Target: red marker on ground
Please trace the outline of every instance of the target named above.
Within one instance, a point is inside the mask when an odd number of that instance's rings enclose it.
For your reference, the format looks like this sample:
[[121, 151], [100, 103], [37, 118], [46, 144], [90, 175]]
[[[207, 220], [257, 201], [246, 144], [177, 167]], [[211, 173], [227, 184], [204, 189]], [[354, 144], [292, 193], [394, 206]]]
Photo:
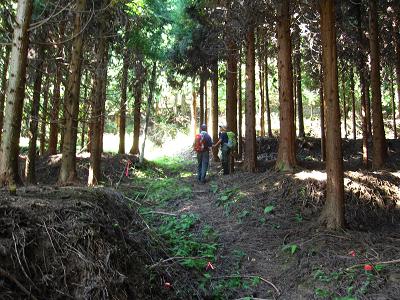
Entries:
[[208, 263], [206, 267], [206, 271], [211, 270], [209, 269], [213, 270], [216, 268], [211, 264], [213, 263], [209, 262]]

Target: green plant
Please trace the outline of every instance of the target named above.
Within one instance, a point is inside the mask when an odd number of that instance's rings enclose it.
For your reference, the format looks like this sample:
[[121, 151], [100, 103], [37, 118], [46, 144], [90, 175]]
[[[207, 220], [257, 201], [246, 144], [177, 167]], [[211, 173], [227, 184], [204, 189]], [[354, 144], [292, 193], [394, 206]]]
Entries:
[[274, 205], [269, 205], [265, 207], [264, 210], [264, 214], [269, 214], [274, 211], [275, 207]]
[[243, 219], [248, 216], [250, 215], [250, 211], [246, 210], [241, 211], [238, 215], [239, 221], [239, 223], [242, 223]]
[[218, 190], [218, 185], [216, 183], [212, 182], [211, 184], [210, 182], [210, 191], [214, 194], [216, 194]]
[[283, 246], [282, 250], [286, 252], [288, 252], [292, 254], [290, 255], [294, 255], [299, 249], [298, 245], [294, 244], [289, 244], [284, 246]]
[[302, 222], [303, 221], [303, 217], [301, 213], [297, 213], [295, 217], [296, 222]]
[[331, 292], [329, 290], [320, 288], [316, 288], [315, 291], [316, 296], [319, 297], [326, 298], [331, 296]]

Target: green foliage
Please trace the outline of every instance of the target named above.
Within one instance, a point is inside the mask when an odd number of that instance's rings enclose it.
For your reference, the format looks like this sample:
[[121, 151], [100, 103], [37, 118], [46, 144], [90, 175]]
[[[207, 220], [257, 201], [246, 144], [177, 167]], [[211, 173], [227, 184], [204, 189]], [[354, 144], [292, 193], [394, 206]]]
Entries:
[[286, 252], [288, 252], [292, 255], [293, 255], [299, 250], [299, 246], [295, 244], [291, 244], [283, 246], [282, 250]]
[[265, 207], [264, 210], [264, 214], [269, 214], [274, 211], [275, 207], [274, 205], [269, 205]]

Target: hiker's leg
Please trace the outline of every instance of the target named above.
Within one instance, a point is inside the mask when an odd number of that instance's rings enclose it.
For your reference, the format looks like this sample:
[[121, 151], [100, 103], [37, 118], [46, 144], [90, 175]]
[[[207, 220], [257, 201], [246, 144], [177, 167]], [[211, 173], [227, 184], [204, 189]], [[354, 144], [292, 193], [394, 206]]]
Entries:
[[205, 152], [203, 152], [202, 163], [202, 170], [201, 181], [204, 182], [207, 173], [209, 162], [209, 152], [207, 151]]
[[202, 153], [197, 153], [197, 160], [198, 164], [197, 177], [198, 181], [201, 181], [202, 167]]
[[225, 146], [224, 145], [221, 151], [222, 155], [222, 162], [223, 174], [225, 175], [229, 174], [229, 163], [228, 152]]

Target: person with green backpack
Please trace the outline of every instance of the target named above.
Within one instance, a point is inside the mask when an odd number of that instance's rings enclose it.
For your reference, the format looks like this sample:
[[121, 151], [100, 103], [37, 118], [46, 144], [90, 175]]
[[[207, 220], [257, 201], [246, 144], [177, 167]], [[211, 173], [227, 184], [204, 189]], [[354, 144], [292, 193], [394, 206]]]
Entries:
[[219, 138], [218, 142], [212, 147], [217, 147], [221, 144], [221, 156], [222, 156], [221, 160], [222, 164], [223, 172], [224, 175], [227, 175], [231, 173], [230, 164], [232, 152], [235, 150], [237, 144], [236, 139], [235, 133], [231, 131], [227, 131], [227, 127], [224, 125], [220, 125], [219, 127], [220, 129]]

